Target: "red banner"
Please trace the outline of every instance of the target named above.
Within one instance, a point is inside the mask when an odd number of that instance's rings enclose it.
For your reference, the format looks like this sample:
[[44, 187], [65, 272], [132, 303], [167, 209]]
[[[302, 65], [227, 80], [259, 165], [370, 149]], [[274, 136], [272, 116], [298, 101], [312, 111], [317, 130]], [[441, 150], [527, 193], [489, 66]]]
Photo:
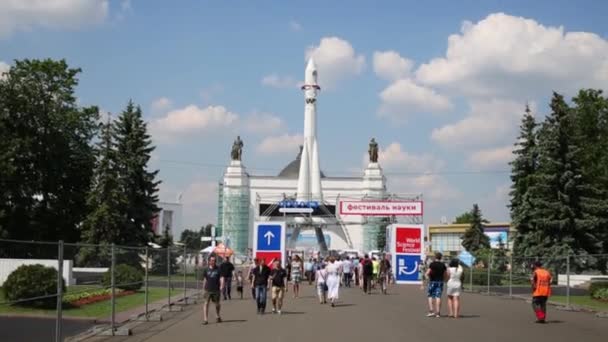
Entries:
[[396, 227], [396, 253], [408, 253], [412, 254], [417, 253], [421, 253], [422, 249], [422, 244], [423, 238], [421, 235], [422, 231], [418, 228]]

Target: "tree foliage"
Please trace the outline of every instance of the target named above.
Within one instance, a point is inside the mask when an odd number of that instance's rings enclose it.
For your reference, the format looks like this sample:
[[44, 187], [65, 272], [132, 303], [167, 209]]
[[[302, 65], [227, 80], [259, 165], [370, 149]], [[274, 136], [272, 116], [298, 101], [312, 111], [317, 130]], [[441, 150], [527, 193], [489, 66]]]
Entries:
[[4, 78], [0, 78], [0, 162], [0, 233], [5, 237], [28, 240], [63, 240], [73, 242], [78, 241], [80, 233], [78, 227], [87, 213], [86, 199], [93, 173], [94, 156], [91, 142], [97, 131], [98, 107], [78, 107], [74, 92], [78, 82], [77, 76], [81, 69], [69, 68], [65, 60], [27, 60], [16, 61]]
[[144, 245], [153, 239], [152, 221], [159, 209], [157, 205], [158, 201], [158, 186], [160, 182], [155, 179], [159, 171], [148, 171], [148, 163], [155, 148], [152, 144], [150, 136], [147, 132], [147, 126], [143, 119], [141, 108], [130, 101], [114, 123], [113, 130], [119, 186], [126, 199], [125, 214], [127, 219], [122, 230], [121, 239], [124, 243], [132, 245]]
[[483, 219], [482, 214], [477, 204], [474, 204], [472, 209], [470, 213], [471, 219], [470, 226], [465, 232], [462, 238], [462, 246], [469, 252], [473, 255], [476, 255], [477, 252], [481, 250], [490, 248], [490, 244], [489, 237], [484, 233], [483, 226]]
[[608, 200], [606, 184], [608, 177], [608, 158], [605, 151], [608, 146], [607, 101], [599, 90], [581, 90], [573, 100], [574, 106], [569, 106], [560, 94], [554, 93], [550, 105], [551, 112], [537, 130], [530, 117], [525, 115], [512, 172], [511, 213], [517, 232], [515, 246], [518, 254], [554, 260], [573, 254], [588, 257], [576, 260], [585, 260], [585, 265], [575, 263], [574, 267], [588, 267], [593, 264], [597, 265], [598, 261], [592, 254], [606, 252], [608, 221]]

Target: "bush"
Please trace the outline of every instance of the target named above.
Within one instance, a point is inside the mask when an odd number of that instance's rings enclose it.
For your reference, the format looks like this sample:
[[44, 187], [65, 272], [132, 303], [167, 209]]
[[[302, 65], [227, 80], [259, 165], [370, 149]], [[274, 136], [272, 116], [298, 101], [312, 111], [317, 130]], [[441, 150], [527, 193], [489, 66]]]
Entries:
[[[488, 278], [487, 269], [483, 268], [473, 268], [473, 285], [482, 286], [488, 286]], [[502, 277], [500, 274], [491, 273], [490, 281], [490, 285], [493, 286], [500, 285]], [[467, 267], [464, 270], [463, 284], [466, 288], [470, 283], [471, 269]]]
[[601, 288], [592, 293], [592, 298], [600, 300], [604, 300], [608, 301], [608, 288]]
[[[21, 266], [11, 273], [3, 284], [3, 288], [5, 293], [5, 299], [8, 301], [18, 301], [38, 297], [53, 295], [57, 293], [57, 270], [51, 267], [47, 267], [39, 264], [33, 265], [25, 265]], [[52, 297], [42, 299], [17, 303], [18, 305], [27, 306], [35, 306], [52, 307], [56, 302], [56, 297]], [[65, 283], [63, 283], [63, 291], [65, 291]]]
[[[116, 266], [115, 275], [115, 283], [117, 288], [124, 290], [129, 290], [134, 291], [138, 290], [142, 287], [143, 279], [143, 274], [138, 270], [132, 266], [124, 264], [120, 264]], [[111, 268], [103, 275], [103, 285], [107, 287], [111, 286]]]
[[596, 298], [596, 292], [597, 292], [604, 289], [608, 289], [608, 281], [593, 281], [590, 283], [589, 290], [589, 295], [590, 293], [591, 297]]

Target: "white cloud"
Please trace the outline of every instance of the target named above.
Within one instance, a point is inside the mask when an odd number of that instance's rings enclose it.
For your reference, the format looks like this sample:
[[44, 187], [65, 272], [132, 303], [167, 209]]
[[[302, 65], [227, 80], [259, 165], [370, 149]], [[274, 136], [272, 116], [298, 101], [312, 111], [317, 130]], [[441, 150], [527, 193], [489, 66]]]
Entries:
[[165, 97], [160, 97], [152, 102], [151, 107], [151, 109], [153, 113], [157, 113], [162, 112], [168, 110], [172, 107], [172, 102], [169, 98]]
[[42, 1], [22, 0], [5, 0], [0, 2], [0, 38], [5, 38], [18, 31], [27, 31], [37, 28], [66, 29], [75, 29], [84, 26], [103, 22], [106, 18], [108, 14], [109, 0], [46, 0]]
[[261, 84], [267, 86], [277, 88], [296, 88], [299, 82], [289, 76], [281, 76], [275, 73], [262, 77]]
[[[503, 144], [509, 141], [514, 141], [520, 122], [521, 118], [524, 114], [525, 104], [521, 102], [497, 99], [492, 99], [488, 100], [475, 100], [470, 103], [470, 110], [466, 117], [458, 122], [434, 129], [431, 134], [431, 139], [442, 146], [449, 148], [464, 148], [492, 144]], [[534, 110], [535, 104], [531, 103], [532, 110]]]
[[296, 21], [295, 20], [291, 20], [289, 23], [289, 28], [293, 31], [301, 31], [302, 29], [302, 25]]
[[183, 187], [179, 187], [163, 182], [159, 187], [159, 197], [161, 201], [174, 202], [180, 197], [183, 208], [183, 218], [184, 228], [189, 229], [197, 229], [206, 224], [216, 222], [217, 214], [218, 182], [203, 180], [196, 180]]
[[513, 158], [513, 146], [498, 147], [500, 148], [485, 149], [478, 151], [474, 152], [468, 159], [468, 163], [476, 169], [489, 169], [496, 168], [503, 169], [508, 168], [508, 164]]
[[150, 123], [151, 132], [154, 137], [161, 140], [171, 140], [175, 138], [189, 135], [207, 130], [216, 129], [227, 128], [236, 123], [238, 119], [238, 115], [229, 111], [224, 106], [209, 106], [205, 108], [200, 108], [195, 105], [190, 105], [183, 108], [169, 111], [165, 116], [154, 120]]
[[[378, 158], [380, 165], [387, 170], [396, 170], [402, 172], [421, 173], [438, 171], [445, 166], [444, 162], [429, 154], [414, 154], [403, 150], [401, 144], [394, 142], [384, 148], [380, 148]], [[368, 157], [367, 154], [364, 156], [365, 164], [367, 164]]]
[[388, 117], [397, 120], [403, 120], [409, 113], [422, 111], [431, 112], [442, 112], [452, 109], [452, 104], [448, 98], [438, 93], [432, 89], [419, 85], [410, 79], [401, 79], [392, 83], [380, 93], [381, 104], [378, 113], [382, 117]]
[[264, 138], [260, 144], [256, 148], [257, 152], [264, 155], [272, 155], [288, 153], [289, 154], [293, 154], [303, 143], [304, 139], [302, 135], [294, 135], [284, 134], [279, 136], [272, 136]]
[[318, 69], [318, 80], [321, 87], [334, 88], [338, 82], [351, 76], [360, 74], [363, 70], [365, 66], [365, 57], [362, 55], [357, 55], [351, 44], [347, 41], [337, 37], [325, 37], [320, 40], [319, 45], [315, 46], [310, 46], [305, 53], [306, 59], [313, 57]]
[[544, 26], [533, 20], [495, 12], [477, 23], [464, 22], [460, 33], [449, 36], [446, 56], [434, 59], [420, 66], [416, 73], [417, 80], [424, 84], [449, 90], [454, 93], [472, 96], [487, 96], [515, 98], [535, 97], [545, 95], [552, 89], [572, 95], [573, 91], [583, 87], [608, 88], [608, 41], [594, 33], [582, 32], [565, 32], [563, 27]]
[[388, 187], [392, 193], [405, 194], [422, 194], [425, 201], [436, 205], [442, 201], [451, 201], [462, 197], [463, 193], [447, 181], [443, 176], [435, 174], [429, 174], [425, 175], [414, 176], [394, 175], [390, 175], [388, 182]]
[[381, 78], [386, 80], [393, 81], [407, 77], [410, 75], [414, 62], [408, 59], [401, 57], [396, 51], [388, 51], [380, 52], [376, 51], [373, 56], [373, 68], [375, 73]]
[[281, 118], [269, 113], [257, 113], [257, 112], [250, 115], [243, 120], [243, 124], [242, 128], [247, 131], [258, 134], [268, 134], [286, 130], [286, 124]]
[[9, 71], [10, 67], [7, 63], [0, 61], [0, 80], [4, 79], [6, 77], [3, 74]]

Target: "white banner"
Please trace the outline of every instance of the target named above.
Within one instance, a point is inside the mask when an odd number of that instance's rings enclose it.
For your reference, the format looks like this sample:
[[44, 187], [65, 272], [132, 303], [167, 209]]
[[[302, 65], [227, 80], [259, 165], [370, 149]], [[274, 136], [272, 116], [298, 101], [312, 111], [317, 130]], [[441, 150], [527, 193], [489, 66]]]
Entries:
[[356, 215], [361, 216], [419, 216], [423, 215], [423, 201], [340, 201], [339, 206], [339, 210], [340, 216]]

